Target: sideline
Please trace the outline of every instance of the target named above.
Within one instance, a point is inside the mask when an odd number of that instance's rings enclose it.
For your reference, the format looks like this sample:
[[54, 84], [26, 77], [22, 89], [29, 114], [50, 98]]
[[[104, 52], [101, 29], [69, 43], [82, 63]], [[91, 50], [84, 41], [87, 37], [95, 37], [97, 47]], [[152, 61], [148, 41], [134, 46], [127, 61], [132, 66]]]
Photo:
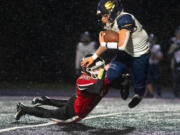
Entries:
[[[24, 126], [16, 127], [6, 128], [4, 129], [0, 129], [0, 133], [7, 132], [19, 129], [32, 128], [37, 127], [41, 127], [53, 125], [58, 124], [52, 121], [50, 121], [50, 122], [42, 124], [32, 125]], [[109, 113], [111, 114], [107, 114], [92, 116], [90, 116], [86, 118], [82, 119], [82, 120], [86, 120], [100, 117], [104, 117], [116, 115], [120, 114], [118, 113]]]

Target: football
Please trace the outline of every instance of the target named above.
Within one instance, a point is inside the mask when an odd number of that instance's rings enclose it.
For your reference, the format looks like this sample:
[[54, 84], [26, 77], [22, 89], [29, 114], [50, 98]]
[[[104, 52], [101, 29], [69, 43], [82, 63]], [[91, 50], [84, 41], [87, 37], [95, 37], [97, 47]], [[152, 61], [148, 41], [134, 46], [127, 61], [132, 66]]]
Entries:
[[104, 38], [105, 42], [118, 42], [119, 40], [119, 34], [117, 32], [110, 30], [106, 30], [102, 32], [104, 32]]

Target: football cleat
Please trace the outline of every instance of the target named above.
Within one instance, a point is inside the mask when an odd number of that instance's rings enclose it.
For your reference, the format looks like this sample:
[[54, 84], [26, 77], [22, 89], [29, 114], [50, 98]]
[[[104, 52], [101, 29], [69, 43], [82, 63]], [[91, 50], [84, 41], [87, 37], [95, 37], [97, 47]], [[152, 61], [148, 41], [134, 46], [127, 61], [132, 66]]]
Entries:
[[18, 121], [21, 117], [25, 115], [25, 112], [23, 111], [24, 105], [22, 103], [18, 103], [17, 106], [17, 111], [15, 115], [15, 119]]
[[139, 104], [142, 99], [142, 97], [141, 96], [136, 94], [135, 96], [134, 94], [134, 96], [128, 105], [130, 107], [128, 108], [133, 108]]
[[49, 98], [47, 96], [43, 96], [41, 97], [37, 97], [33, 98], [32, 103], [32, 104], [37, 106], [44, 105], [45, 105], [45, 104]]

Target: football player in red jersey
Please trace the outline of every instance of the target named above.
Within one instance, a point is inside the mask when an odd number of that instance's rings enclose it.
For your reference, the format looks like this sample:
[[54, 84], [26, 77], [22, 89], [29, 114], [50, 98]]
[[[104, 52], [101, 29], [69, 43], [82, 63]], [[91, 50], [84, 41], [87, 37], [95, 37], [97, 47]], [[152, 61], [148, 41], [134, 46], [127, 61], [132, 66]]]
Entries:
[[[97, 58], [93, 63], [92, 65], [88, 67], [84, 67], [82, 71], [83, 71], [82, 75], [77, 79], [76, 84], [76, 95], [74, 95], [68, 100], [61, 100], [51, 99], [47, 97], [38, 97], [34, 98], [32, 102], [35, 106], [27, 106], [21, 103], [17, 103], [17, 112], [14, 119], [18, 120], [24, 115], [30, 115], [43, 118], [47, 118], [59, 123], [72, 123], [78, 121], [87, 116], [98, 103], [99, 103], [103, 96], [105, 96], [108, 91], [110, 85], [106, 75], [105, 64], [104, 60], [100, 58]], [[58, 107], [58, 109], [51, 110], [40, 107], [42, 105], [48, 105]], [[92, 55], [88, 55], [87, 57], [91, 56]]]

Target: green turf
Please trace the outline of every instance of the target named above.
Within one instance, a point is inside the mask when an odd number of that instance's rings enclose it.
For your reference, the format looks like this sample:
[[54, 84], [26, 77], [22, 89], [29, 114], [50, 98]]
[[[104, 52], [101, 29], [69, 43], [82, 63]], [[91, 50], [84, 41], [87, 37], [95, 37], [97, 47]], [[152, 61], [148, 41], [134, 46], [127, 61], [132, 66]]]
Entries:
[[[2, 133], [0, 135], [62, 135], [60, 134], [67, 135], [87, 135], [91, 134], [96, 135], [106, 135], [110, 134], [117, 135], [121, 134], [138, 135], [152, 134], [153, 135], [165, 135], [163, 134], [172, 135], [180, 135], [180, 100], [176, 99], [144, 99], [139, 106], [133, 109], [129, 109], [127, 106], [129, 99], [127, 101], [123, 101], [118, 98], [104, 98], [96, 108], [88, 115], [87, 119], [83, 120], [78, 123], [70, 125], [53, 125], [42, 127], [19, 129]], [[35, 125], [50, 122], [45, 119], [36, 118], [31, 116], [26, 116], [21, 119], [19, 123], [15, 123], [14, 116], [16, 110], [15, 106], [18, 100], [14, 100], [9, 97], [5, 100], [0, 101], [0, 108], [1, 106], [0, 115], [0, 131], [5, 128], [22, 126], [31, 125]], [[22, 97], [20, 101], [26, 104], [30, 104], [30, 100], [22, 100]], [[114, 115], [111, 113], [117, 113]]]

